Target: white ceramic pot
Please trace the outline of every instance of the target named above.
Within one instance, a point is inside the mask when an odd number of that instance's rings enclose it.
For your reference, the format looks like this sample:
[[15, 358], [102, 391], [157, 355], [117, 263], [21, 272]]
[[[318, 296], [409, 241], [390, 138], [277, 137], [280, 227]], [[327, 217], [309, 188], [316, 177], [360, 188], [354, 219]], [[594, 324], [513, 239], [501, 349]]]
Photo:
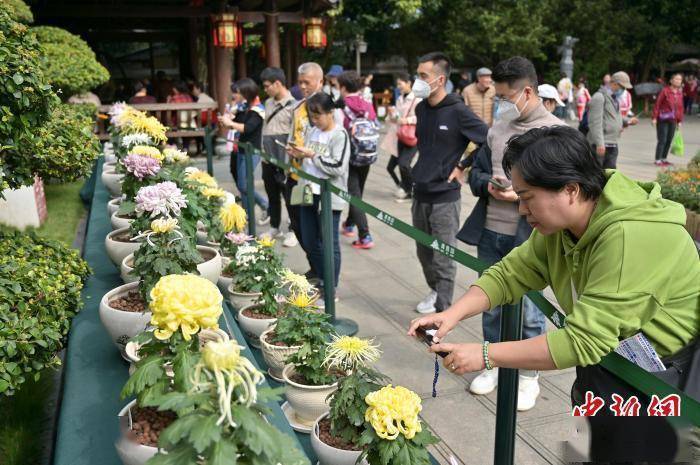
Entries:
[[229, 299], [229, 293], [228, 288], [233, 284], [233, 278], [222, 274], [224, 269], [227, 267], [231, 260], [230, 258], [222, 256], [222, 272], [219, 277], [217, 281], [218, 286], [220, 290], [226, 299]]
[[[271, 344], [266, 341], [266, 336], [275, 329], [275, 325], [272, 325], [261, 334], [259, 340], [264, 359], [270, 370], [270, 375], [278, 379], [282, 379], [282, 371], [287, 363], [286, 361], [288, 357], [297, 352], [301, 347], [301, 345], [295, 346], [278, 346]], [[239, 322], [241, 321], [239, 317]]]
[[111, 339], [123, 355], [125, 354], [125, 348], [127, 341], [147, 328], [151, 318], [151, 311], [139, 312], [132, 312], [122, 311], [114, 308], [109, 305], [109, 301], [134, 291], [138, 291], [138, 283], [134, 282], [120, 286], [110, 291], [103, 296], [100, 302], [99, 310], [100, 320], [107, 331]]
[[139, 444], [136, 439], [131, 427], [131, 419], [130, 410], [136, 406], [136, 400], [133, 400], [122, 409], [118, 415], [120, 426], [120, 435], [115, 443], [115, 447], [123, 465], [143, 465], [158, 452], [158, 448]]
[[203, 257], [208, 253], [214, 255], [213, 257], [197, 265], [197, 269], [202, 277], [205, 278], [215, 284], [217, 284], [222, 271], [222, 258], [218, 250], [211, 247], [198, 245], [197, 249]]
[[[351, 451], [335, 448], [323, 442], [319, 436], [319, 425], [320, 421], [326, 418], [329, 414], [323, 414], [315, 422], [311, 432], [310, 439], [311, 445], [319, 461], [319, 465], [354, 465], [363, 451]], [[365, 459], [359, 465], [368, 465]]]
[[120, 198], [116, 198], [110, 200], [107, 205], [108, 214], [111, 218], [113, 214], [117, 212], [121, 204], [122, 199]]
[[277, 318], [261, 319], [250, 318], [242, 313], [247, 309], [251, 309], [257, 306], [257, 304], [249, 305], [240, 309], [238, 313], [238, 322], [243, 332], [248, 338], [251, 345], [256, 348], [260, 348], [260, 338], [261, 334], [277, 321]]
[[105, 247], [108, 255], [112, 261], [116, 266], [120, 266], [121, 263], [126, 256], [136, 251], [140, 245], [140, 241], [135, 241], [123, 242], [115, 240], [113, 238], [129, 231], [129, 227], [115, 230], [106, 236], [105, 243]]
[[102, 172], [115, 172], [116, 170], [116, 157], [115, 160], [111, 161], [106, 161], [103, 163]]
[[282, 377], [287, 385], [285, 394], [290, 405], [294, 410], [297, 420], [301, 423], [305, 425], [311, 426], [320, 416], [329, 412], [329, 406], [327, 397], [337, 389], [337, 383], [330, 385], [313, 386], [301, 385], [289, 379], [294, 373], [294, 366], [288, 363], [283, 370]]
[[103, 172], [101, 178], [104, 185], [112, 197], [118, 197], [122, 195], [121, 186], [121, 182], [125, 174], [119, 174], [112, 170]]
[[129, 227], [133, 219], [125, 218], [118, 216], [118, 212], [115, 211], [110, 217], [112, 228], [113, 230], [120, 229], [127, 227]]
[[116, 165], [117, 159], [116, 155], [113, 149], [109, 148], [110, 149], [105, 149], [104, 152], [105, 164], [109, 164], [112, 163]]
[[236, 310], [240, 310], [248, 306], [253, 305], [262, 294], [263, 293], [257, 292], [250, 293], [238, 292], [234, 290], [234, 285], [233, 283], [227, 287], [229, 295], [229, 300], [231, 304]]

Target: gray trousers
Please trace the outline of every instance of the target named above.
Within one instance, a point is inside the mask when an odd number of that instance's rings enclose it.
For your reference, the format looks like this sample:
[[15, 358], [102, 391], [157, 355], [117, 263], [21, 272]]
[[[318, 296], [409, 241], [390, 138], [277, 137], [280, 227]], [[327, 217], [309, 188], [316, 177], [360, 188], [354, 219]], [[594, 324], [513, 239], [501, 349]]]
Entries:
[[[456, 247], [456, 235], [459, 229], [459, 216], [460, 204], [459, 200], [453, 202], [434, 204], [425, 203], [414, 200], [412, 206], [412, 218], [414, 227], [419, 229], [451, 246]], [[417, 253], [427, 283], [431, 289], [437, 292], [437, 298], [435, 307], [438, 312], [447, 309], [451, 304], [453, 296], [456, 265], [454, 261], [437, 251], [417, 243]]]

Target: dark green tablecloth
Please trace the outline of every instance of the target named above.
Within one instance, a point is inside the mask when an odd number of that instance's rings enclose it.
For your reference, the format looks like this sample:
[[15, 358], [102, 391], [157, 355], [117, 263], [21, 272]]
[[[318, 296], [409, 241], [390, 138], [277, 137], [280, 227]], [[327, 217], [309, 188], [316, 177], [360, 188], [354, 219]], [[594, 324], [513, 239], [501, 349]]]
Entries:
[[[120, 465], [114, 444], [119, 435], [117, 413], [129, 400], [120, 400], [119, 394], [128, 377], [128, 365], [121, 357], [100, 321], [98, 312], [100, 300], [105, 293], [122, 284], [118, 271], [106, 254], [104, 240], [111, 227], [106, 208], [109, 196], [100, 179], [102, 163], [100, 159], [91, 178], [95, 182], [93, 202], [87, 227], [84, 256], [94, 271], [82, 293], [85, 307], [73, 320], [69, 337], [64, 370], [63, 395], [60, 409], [54, 459], [54, 465]], [[314, 465], [316, 459], [310, 446], [308, 435], [300, 435], [291, 430], [278, 404], [272, 404], [273, 414], [269, 420], [281, 431], [295, 438], [299, 437], [304, 450]], [[226, 305], [221, 327], [228, 328], [232, 336], [242, 345], [248, 345]], [[251, 354], [247, 348], [244, 353]]]

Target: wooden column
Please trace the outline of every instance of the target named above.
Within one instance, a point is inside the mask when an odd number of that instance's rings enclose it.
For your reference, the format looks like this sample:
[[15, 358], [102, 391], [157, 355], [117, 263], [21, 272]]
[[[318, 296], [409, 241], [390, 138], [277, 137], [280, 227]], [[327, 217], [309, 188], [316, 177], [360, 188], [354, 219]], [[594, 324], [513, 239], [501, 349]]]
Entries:
[[241, 79], [247, 76], [247, 69], [245, 52], [243, 44], [240, 47], [236, 49], [235, 53], [236, 59], [236, 73], [237, 79]]
[[284, 67], [285, 75], [287, 79], [287, 85], [291, 88], [295, 82], [294, 77], [294, 73], [292, 57], [292, 42], [291, 27], [287, 25], [284, 30]]
[[279, 21], [276, 0], [269, 0], [265, 2], [266, 6], [265, 19], [265, 41], [267, 56], [267, 66], [274, 67], [281, 67], [279, 29]]
[[215, 83], [216, 91], [215, 93], [220, 113], [223, 113], [225, 108], [225, 104], [230, 101], [231, 93], [231, 86], [233, 70], [233, 63], [231, 51], [232, 50], [221, 47], [214, 47], [215, 74]]
[[206, 39], [207, 46], [206, 50], [207, 54], [207, 75], [208, 87], [207, 91], [212, 98], [218, 101], [218, 91], [216, 81], [217, 72], [215, 58], [215, 52], [213, 44], [211, 22], [206, 19], [204, 30], [207, 38]]

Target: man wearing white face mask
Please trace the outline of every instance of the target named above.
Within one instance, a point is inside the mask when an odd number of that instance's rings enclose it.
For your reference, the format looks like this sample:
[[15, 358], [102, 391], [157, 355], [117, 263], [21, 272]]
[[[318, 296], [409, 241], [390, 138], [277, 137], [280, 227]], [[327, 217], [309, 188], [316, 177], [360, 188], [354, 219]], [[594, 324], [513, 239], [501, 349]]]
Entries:
[[[451, 173], [471, 141], [480, 146], [485, 140], [488, 128], [465, 104], [460, 95], [447, 92], [445, 86], [450, 74], [450, 59], [442, 53], [434, 52], [420, 58], [417, 70], [418, 77], [412, 87], [414, 97], [424, 99], [415, 106], [417, 147], [420, 155], [411, 172], [413, 191], [412, 217], [414, 226], [450, 245], [455, 245], [459, 221], [461, 177], [454, 178]], [[417, 305], [416, 310], [420, 313], [440, 312], [448, 307], [452, 301], [456, 268], [455, 262], [429, 247], [417, 245], [417, 253], [427, 283], [431, 290], [427, 297]]]
[[[461, 240], [477, 247], [478, 257], [489, 264], [497, 263], [514, 248], [524, 242], [530, 235], [532, 228], [518, 211], [518, 196], [510, 185], [502, 166], [503, 155], [508, 141], [514, 136], [521, 135], [534, 128], [564, 124], [545, 108], [537, 92], [537, 76], [534, 66], [527, 58], [513, 57], [499, 63], [492, 73], [496, 94], [500, 100], [494, 124], [489, 131], [486, 143], [476, 155], [469, 179], [470, 190], [480, 199], [457, 236]], [[537, 372], [521, 370], [519, 382], [518, 410], [523, 411], [533, 408], [540, 391]], [[545, 332], [545, 317], [526, 297], [523, 306], [523, 339], [533, 338]], [[501, 307], [497, 307], [482, 315], [482, 328], [485, 340], [491, 343], [500, 342]], [[486, 370], [471, 382], [470, 391], [475, 394], [488, 394], [497, 387], [498, 370]]]

